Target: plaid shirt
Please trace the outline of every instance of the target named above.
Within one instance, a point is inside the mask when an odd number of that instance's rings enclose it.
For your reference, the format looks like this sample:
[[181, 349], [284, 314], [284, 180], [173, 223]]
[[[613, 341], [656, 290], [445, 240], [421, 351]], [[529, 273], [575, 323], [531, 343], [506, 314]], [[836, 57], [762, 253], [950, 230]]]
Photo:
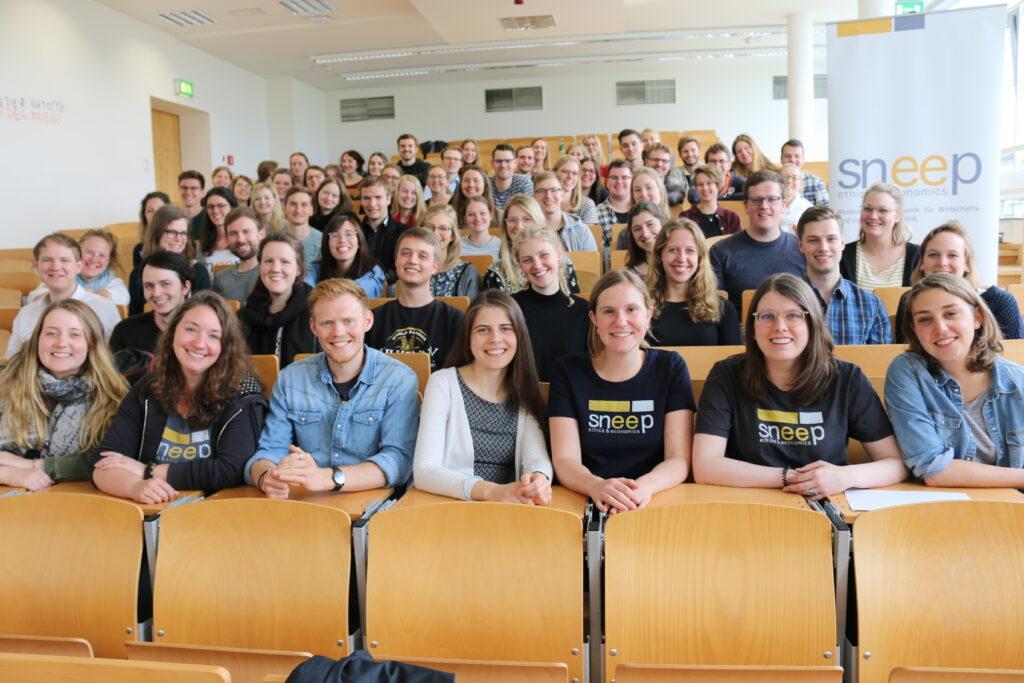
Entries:
[[814, 205], [818, 205], [829, 206], [829, 197], [827, 187], [823, 180], [811, 173], [804, 173], [804, 187], [803, 196]]
[[603, 247], [608, 248], [610, 245], [611, 227], [618, 222], [615, 211], [608, 200], [606, 200], [597, 206], [597, 223], [601, 224], [603, 239]]
[[839, 283], [833, 292], [830, 300], [826, 306], [818, 290], [809, 282], [825, 312], [826, 323], [833, 337], [833, 341], [836, 345], [887, 344], [892, 343], [892, 335], [888, 315], [880, 299], [874, 294], [841, 277]]

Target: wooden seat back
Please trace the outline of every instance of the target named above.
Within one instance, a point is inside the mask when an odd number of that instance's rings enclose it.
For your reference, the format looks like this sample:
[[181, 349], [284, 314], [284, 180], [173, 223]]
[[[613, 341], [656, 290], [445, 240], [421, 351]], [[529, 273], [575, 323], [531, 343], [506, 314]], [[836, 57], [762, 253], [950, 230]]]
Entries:
[[14, 273], [33, 272], [34, 265], [31, 261], [18, 259], [0, 259], [0, 273]]
[[704, 384], [713, 366], [718, 362], [733, 355], [745, 352], [745, 347], [741, 345], [724, 345], [720, 346], [704, 346], [662, 347], [668, 350], [678, 353], [683, 359], [689, 372], [695, 400], [699, 400]]
[[473, 265], [477, 272], [482, 276], [486, 270], [494, 264], [494, 258], [488, 254], [481, 255], [460, 255], [460, 259]]
[[232, 683], [262, 683], [270, 675], [287, 675], [312, 655], [306, 652], [295, 652], [171, 644], [147, 642], [127, 642], [126, 647], [129, 659], [133, 661], [142, 661], [211, 666], [221, 666], [229, 672]]
[[569, 683], [568, 670], [565, 664], [551, 664], [491, 661], [477, 661], [404, 657], [403, 662], [455, 674], [457, 681], [486, 681], [486, 683]]
[[455, 502], [404, 508], [398, 507], [374, 515], [369, 522], [370, 544], [368, 562], [366, 639], [371, 654], [380, 660], [412, 657], [566, 664], [571, 678], [583, 680], [584, 661], [583, 638], [582, 533], [580, 518], [572, 513], [548, 508], [489, 503]]
[[721, 666], [623, 665], [617, 666], [616, 683], [841, 683], [843, 671], [842, 667], [741, 666]]
[[210, 501], [173, 508], [163, 513], [153, 601], [154, 642], [318, 653], [336, 659], [349, 654], [348, 599], [351, 540], [349, 515], [340, 509], [296, 501], [242, 498]]
[[269, 399], [271, 393], [280, 371], [280, 360], [276, 355], [270, 354], [254, 354], [250, 356], [254, 368], [264, 388], [264, 396]]
[[623, 664], [670, 664], [822, 666], [836, 658], [836, 620], [830, 525], [824, 514], [781, 506], [738, 503], [698, 503], [646, 509], [610, 517], [605, 528], [605, 680], [617, 679], [616, 666]]
[[0, 288], [14, 289], [19, 291], [24, 295], [28, 294], [39, 286], [40, 280], [38, 276], [35, 272], [7, 272], [5, 273], [0, 273]]
[[0, 680], [22, 683], [52, 683], [56, 682], [95, 683], [137, 683], [141, 681], [148, 683], [231, 683], [231, 677], [225, 669], [217, 667], [119, 660], [20, 654], [0, 654]]
[[[902, 297], [911, 288], [907, 287], [880, 287], [873, 290], [874, 294], [879, 297], [883, 304], [889, 317], [893, 318], [897, 313], [899, 303]], [[899, 324], [898, 320], [895, 324]]]
[[125, 658], [123, 642], [135, 635], [138, 584], [142, 555], [142, 513], [135, 504], [106, 496], [75, 494], [40, 494], [0, 498], [0, 535], [3, 539], [3, 551], [0, 556], [0, 633], [12, 635], [82, 638], [88, 641], [97, 656]]
[[915, 667], [901, 667], [893, 670], [888, 683], [1011, 683], [1024, 681], [1024, 670], [1000, 670], [955, 668]]
[[907, 344], [880, 344], [876, 345], [839, 345], [834, 347], [834, 355], [837, 359], [846, 361], [857, 365], [869, 378], [874, 377], [884, 378], [890, 364], [894, 358], [907, 351]]
[[10, 653], [86, 657], [90, 658], [94, 655], [91, 644], [83, 638], [36, 636], [10, 636], [0, 634], [0, 652]]
[[1024, 584], [1019, 580], [1024, 562], [1024, 506], [1015, 503], [970, 501], [952, 501], [893, 507], [860, 514], [854, 527], [855, 566], [860, 652], [872, 654], [858, 660], [860, 683], [886, 683], [897, 667], [952, 667], [1024, 670], [1024, 654], [1019, 635], [1024, 629]]

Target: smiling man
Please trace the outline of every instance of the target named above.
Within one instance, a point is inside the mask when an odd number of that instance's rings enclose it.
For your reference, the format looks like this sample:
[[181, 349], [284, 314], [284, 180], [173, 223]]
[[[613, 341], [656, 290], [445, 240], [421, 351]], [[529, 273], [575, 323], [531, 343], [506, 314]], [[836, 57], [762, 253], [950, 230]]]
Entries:
[[807, 266], [805, 278], [815, 292], [821, 304], [835, 344], [886, 344], [892, 342], [891, 329], [887, 313], [880, 299], [874, 294], [841, 277], [840, 262], [845, 244], [842, 235], [841, 216], [829, 207], [815, 206], [806, 210], [797, 223], [799, 249], [806, 259]]
[[142, 272], [141, 277], [145, 301], [151, 310], [126, 318], [117, 323], [111, 335], [110, 342], [111, 350], [115, 352], [126, 349], [138, 349], [153, 354], [159, 334], [166, 330], [174, 313], [190, 294], [194, 281], [194, 272], [185, 256], [166, 251], [156, 251], [145, 258], [140, 265]]
[[284, 206], [284, 212], [287, 223], [287, 233], [301, 242], [303, 246], [306, 272], [321, 259], [322, 233], [309, 225], [309, 220], [313, 213], [312, 192], [303, 186], [294, 186], [287, 191]]
[[104, 329], [105, 337], [109, 338], [113, 329], [120, 320], [120, 315], [116, 307], [110, 300], [88, 291], [76, 282], [82, 267], [80, 246], [75, 240], [61, 233], [52, 233], [38, 241], [33, 250], [34, 268], [46, 290], [46, 294], [21, 308], [13, 322], [11, 335], [5, 356], [9, 358], [31, 337], [40, 316], [49, 303], [69, 298], [81, 301], [89, 305], [97, 315]]
[[259, 276], [257, 254], [259, 242], [265, 237], [265, 230], [260, 227], [254, 210], [248, 207], [243, 206], [233, 209], [227, 216], [224, 223], [229, 250], [239, 259], [238, 263], [217, 273], [214, 278], [213, 289], [227, 299], [244, 302], [252, 291]]
[[387, 353], [424, 352], [430, 356], [432, 371], [442, 368], [463, 318], [462, 312], [449, 305], [434, 298], [430, 289], [430, 277], [439, 270], [441, 246], [433, 233], [423, 228], [410, 228], [398, 236], [395, 255], [395, 268], [401, 285], [398, 298], [374, 309], [374, 322], [367, 339], [367, 345]]
[[770, 171], [754, 172], [747, 180], [744, 190], [746, 196], [745, 205], [750, 224], [748, 228], [714, 244], [709, 254], [711, 264], [718, 281], [718, 288], [728, 292], [729, 301], [741, 311], [743, 290], [755, 290], [767, 276], [779, 273], [790, 273], [802, 278], [806, 264], [797, 246], [797, 239], [793, 234], [782, 232], [780, 225], [782, 210], [782, 180], [778, 173]]
[[361, 227], [363, 231], [367, 246], [384, 271], [387, 281], [392, 284], [395, 280], [395, 246], [398, 236], [409, 227], [389, 216], [390, 194], [385, 179], [369, 176], [364, 179], [361, 191], [361, 201], [364, 217]]
[[409, 479], [419, 419], [416, 374], [405, 365], [365, 345], [363, 339], [375, 322], [364, 291], [350, 280], [329, 279], [319, 283], [309, 295], [310, 326], [324, 352], [293, 363], [281, 372], [273, 388], [270, 411], [263, 426], [258, 449], [245, 466], [245, 480], [270, 498], [288, 498], [291, 486], [308, 491], [354, 491], [397, 486]]
[[418, 147], [416, 137], [409, 133], [406, 133], [397, 138], [397, 150], [400, 158], [398, 164], [402, 174], [413, 175], [419, 179], [421, 186], [425, 186], [427, 174], [431, 165], [424, 160], [417, 158]]

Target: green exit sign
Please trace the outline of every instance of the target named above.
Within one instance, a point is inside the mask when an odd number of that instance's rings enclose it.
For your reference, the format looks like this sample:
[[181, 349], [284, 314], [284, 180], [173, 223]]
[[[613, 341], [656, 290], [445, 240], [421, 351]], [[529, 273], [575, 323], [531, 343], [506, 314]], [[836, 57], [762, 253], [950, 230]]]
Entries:
[[194, 85], [189, 81], [180, 79], [174, 80], [175, 88], [175, 94], [182, 97], [192, 98], [194, 95]]
[[898, 0], [895, 4], [895, 16], [901, 16], [920, 13], [924, 13], [924, 2], [920, 0]]

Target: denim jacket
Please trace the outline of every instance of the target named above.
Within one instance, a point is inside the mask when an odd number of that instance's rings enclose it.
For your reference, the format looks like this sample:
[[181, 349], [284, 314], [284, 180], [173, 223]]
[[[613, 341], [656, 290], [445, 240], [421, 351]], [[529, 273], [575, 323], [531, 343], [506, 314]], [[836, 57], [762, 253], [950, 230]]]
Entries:
[[[907, 352], [894, 359], [888, 369], [885, 385], [885, 400], [904, 461], [917, 477], [923, 478], [933, 476], [945, 470], [954, 458], [971, 461], [975, 459], [977, 442], [963, 416], [964, 408], [959, 385], [949, 373], [941, 369], [937, 377], [931, 374], [924, 359], [916, 353]], [[1024, 386], [1024, 367], [998, 357], [993, 372], [993, 380], [982, 409], [988, 433], [997, 450], [996, 464], [1005, 467], [1024, 468], [1024, 395], [1020, 392]]]
[[257, 460], [265, 460], [278, 463], [288, 454], [288, 446], [294, 444], [311, 454], [320, 467], [350, 466], [369, 461], [378, 465], [385, 475], [388, 487], [400, 484], [409, 479], [419, 420], [417, 375], [410, 368], [378, 351], [364, 346], [365, 358], [363, 368], [346, 402], [342, 402], [334, 386], [324, 352], [293, 363], [281, 372], [274, 386], [258, 449], [245, 466], [245, 481], [251, 485], [250, 468]]

